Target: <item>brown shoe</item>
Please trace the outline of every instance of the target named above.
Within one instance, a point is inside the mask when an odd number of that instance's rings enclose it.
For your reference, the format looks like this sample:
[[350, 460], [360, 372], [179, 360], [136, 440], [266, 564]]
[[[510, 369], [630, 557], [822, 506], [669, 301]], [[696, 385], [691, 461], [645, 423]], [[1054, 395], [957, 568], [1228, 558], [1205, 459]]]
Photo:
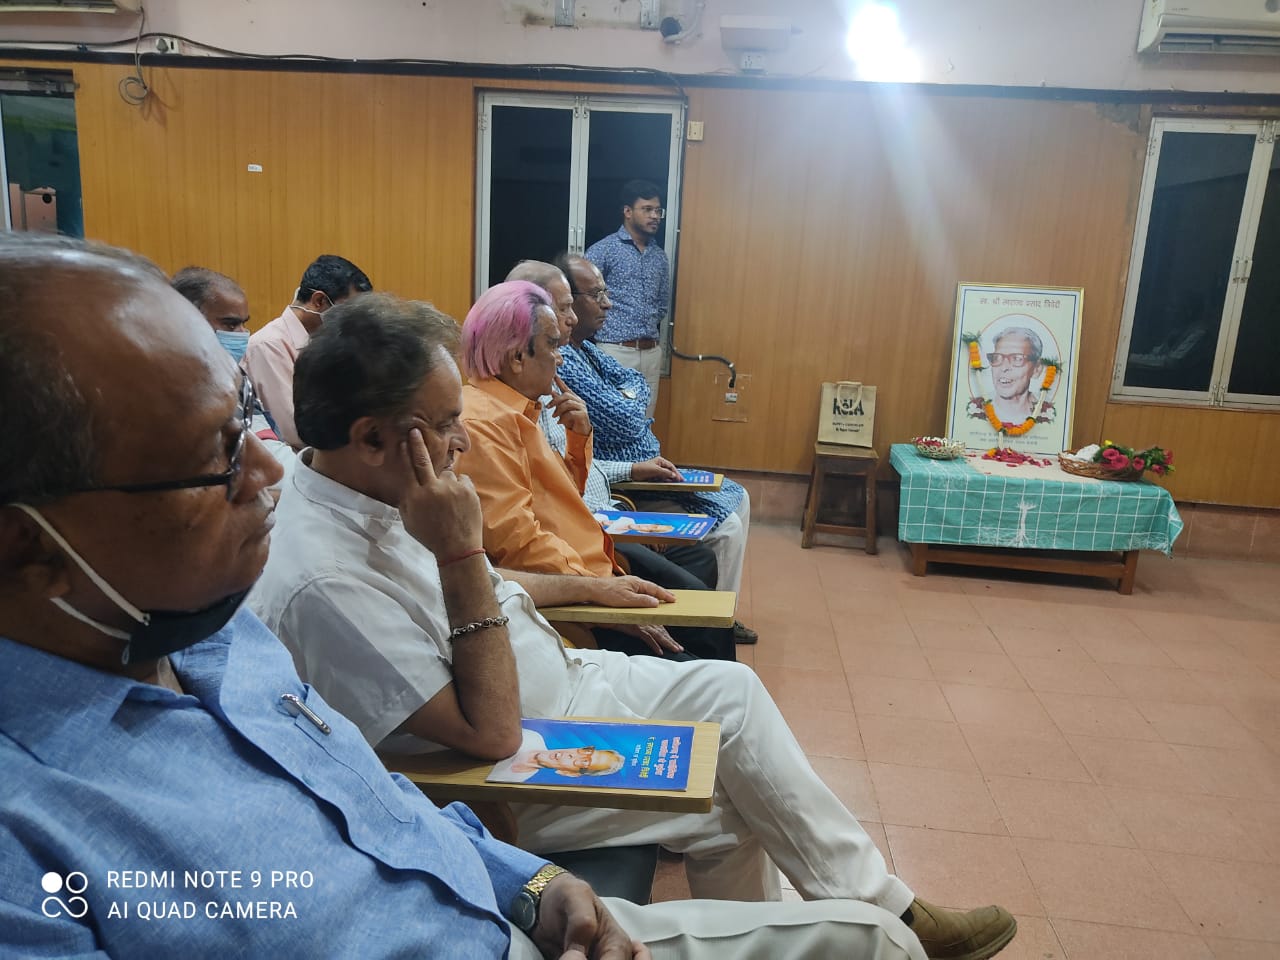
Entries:
[[1015, 918], [1000, 906], [987, 906], [964, 912], [943, 909], [916, 898], [910, 906], [908, 925], [920, 940], [927, 956], [933, 960], [985, 960], [995, 955], [1013, 939], [1017, 926]]

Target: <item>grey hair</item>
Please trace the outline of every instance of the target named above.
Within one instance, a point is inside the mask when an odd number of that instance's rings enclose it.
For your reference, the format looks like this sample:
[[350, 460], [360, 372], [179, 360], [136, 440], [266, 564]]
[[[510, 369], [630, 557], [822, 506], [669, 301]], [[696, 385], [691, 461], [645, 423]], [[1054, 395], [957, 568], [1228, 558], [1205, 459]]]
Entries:
[[1021, 336], [1027, 340], [1033, 352], [1032, 361], [1039, 361], [1043, 355], [1043, 342], [1039, 335], [1028, 327], [1014, 326], [1005, 328], [996, 335], [992, 342], [993, 347], [998, 340], [1008, 336]]
[[205, 305], [217, 289], [228, 289], [243, 293], [239, 285], [227, 275], [200, 266], [187, 266], [173, 275], [169, 285], [202, 311]]
[[568, 283], [567, 275], [563, 273], [559, 267], [547, 262], [532, 260], [522, 260], [506, 276], [505, 281], [525, 281], [533, 283], [545, 290], [549, 284], [558, 279], [563, 279]]
[[39, 505], [98, 482], [99, 451], [95, 429], [95, 413], [67, 366], [60, 342], [42, 323], [49, 307], [46, 297], [51, 274], [62, 267], [81, 272], [108, 272], [135, 282], [147, 276], [164, 284], [164, 274], [153, 264], [125, 250], [62, 236], [25, 233], [0, 233], [0, 504], [15, 502]]

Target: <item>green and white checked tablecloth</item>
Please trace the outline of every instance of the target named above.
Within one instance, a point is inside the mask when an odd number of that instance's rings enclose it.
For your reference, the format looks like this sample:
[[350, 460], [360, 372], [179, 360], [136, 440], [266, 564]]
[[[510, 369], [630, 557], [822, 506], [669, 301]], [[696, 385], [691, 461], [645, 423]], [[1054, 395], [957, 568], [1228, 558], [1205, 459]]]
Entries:
[[898, 536], [903, 542], [1090, 551], [1153, 549], [1169, 554], [1184, 525], [1167, 490], [1153, 483], [1097, 480], [1067, 476], [1057, 467], [1018, 467], [1019, 474], [989, 476], [976, 469], [968, 458], [940, 461], [922, 457], [911, 444], [893, 444], [889, 459], [901, 478]]

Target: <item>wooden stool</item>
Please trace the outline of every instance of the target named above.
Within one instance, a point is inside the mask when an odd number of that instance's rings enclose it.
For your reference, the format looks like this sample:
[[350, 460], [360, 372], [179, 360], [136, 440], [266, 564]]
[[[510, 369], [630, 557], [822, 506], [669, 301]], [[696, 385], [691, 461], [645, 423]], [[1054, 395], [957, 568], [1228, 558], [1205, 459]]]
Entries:
[[[831, 533], [866, 537], [866, 554], [876, 554], [876, 475], [879, 457], [875, 449], [817, 442], [814, 449], [814, 463], [807, 495], [802, 528], [802, 549], [811, 547], [814, 533]], [[853, 477], [862, 477], [865, 497], [865, 527], [858, 527], [839, 524], [817, 523], [817, 517], [826, 475]]]

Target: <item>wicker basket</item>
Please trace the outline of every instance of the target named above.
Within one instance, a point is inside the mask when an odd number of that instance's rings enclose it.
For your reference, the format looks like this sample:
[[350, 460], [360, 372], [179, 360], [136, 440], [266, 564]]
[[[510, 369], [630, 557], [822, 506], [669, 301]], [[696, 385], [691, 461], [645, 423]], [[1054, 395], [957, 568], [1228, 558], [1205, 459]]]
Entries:
[[956, 459], [964, 455], [965, 449], [964, 442], [956, 439], [940, 437], [918, 437], [913, 439], [913, 443], [918, 453], [928, 458], [940, 460]]
[[1104, 480], [1133, 481], [1141, 479], [1142, 472], [1131, 467], [1119, 471], [1108, 469], [1102, 464], [1097, 462], [1075, 460], [1060, 453], [1058, 457], [1059, 465], [1064, 472], [1079, 476]]

